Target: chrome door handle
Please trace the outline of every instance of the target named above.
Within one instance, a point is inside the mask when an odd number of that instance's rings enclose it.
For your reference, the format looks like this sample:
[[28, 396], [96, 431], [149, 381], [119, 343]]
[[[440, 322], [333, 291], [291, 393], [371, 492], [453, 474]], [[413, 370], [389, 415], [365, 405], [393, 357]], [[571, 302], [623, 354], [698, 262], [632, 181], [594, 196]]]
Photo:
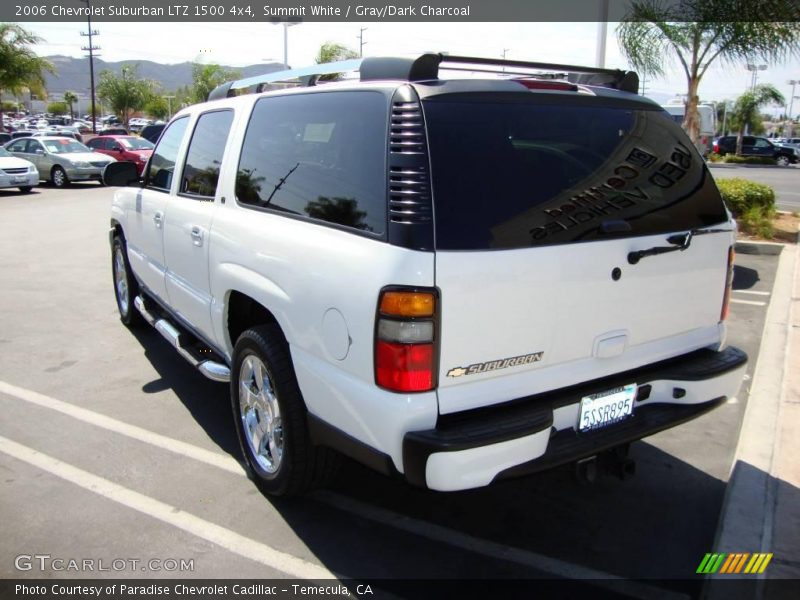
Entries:
[[203, 232], [201, 228], [197, 226], [192, 226], [190, 233], [192, 238], [193, 244], [196, 246], [202, 246], [203, 240]]
[[163, 213], [159, 212], [155, 212], [153, 216], [153, 220], [157, 228], [161, 228], [163, 221]]

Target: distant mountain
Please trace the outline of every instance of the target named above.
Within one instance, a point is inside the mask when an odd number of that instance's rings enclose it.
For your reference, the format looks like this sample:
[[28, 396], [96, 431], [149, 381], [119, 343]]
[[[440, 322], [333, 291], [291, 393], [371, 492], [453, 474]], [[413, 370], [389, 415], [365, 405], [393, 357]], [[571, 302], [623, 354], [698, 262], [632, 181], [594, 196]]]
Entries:
[[[99, 74], [106, 69], [118, 74], [124, 65], [137, 64], [139, 77], [153, 80], [160, 84], [164, 91], [173, 91], [178, 88], [192, 83], [191, 71], [192, 63], [165, 64], [144, 60], [131, 60], [115, 62], [107, 62], [99, 58], [94, 58], [95, 82], [99, 81]], [[53, 63], [56, 73], [46, 75], [46, 88], [51, 98], [60, 99], [65, 91], [73, 91], [79, 95], [88, 97], [90, 88], [89, 73], [89, 58], [75, 58], [63, 56], [48, 56], [47, 59]], [[238, 71], [242, 77], [250, 77], [283, 69], [283, 64], [273, 62], [251, 65], [244, 67], [225, 67], [225, 68]]]

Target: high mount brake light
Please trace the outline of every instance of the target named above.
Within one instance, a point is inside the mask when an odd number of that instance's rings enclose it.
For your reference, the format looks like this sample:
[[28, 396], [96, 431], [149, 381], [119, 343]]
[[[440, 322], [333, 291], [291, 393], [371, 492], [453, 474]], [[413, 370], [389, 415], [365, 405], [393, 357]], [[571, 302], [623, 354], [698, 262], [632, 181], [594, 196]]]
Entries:
[[377, 385], [391, 391], [402, 392], [418, 392], [429, 391], [435, 388], [436, 343], [435, 334], [435, 321], [437, 298], [434, 292], [413, 290], [386, 290], [381, 292], [376, 318], [375, 359], [375, 378]]
[[546, 80], [538, 79], [519, 78], [514, 80], [529, 89], [546, 90], [578, 91], [578, 87], [572, 83], [561, 81]]

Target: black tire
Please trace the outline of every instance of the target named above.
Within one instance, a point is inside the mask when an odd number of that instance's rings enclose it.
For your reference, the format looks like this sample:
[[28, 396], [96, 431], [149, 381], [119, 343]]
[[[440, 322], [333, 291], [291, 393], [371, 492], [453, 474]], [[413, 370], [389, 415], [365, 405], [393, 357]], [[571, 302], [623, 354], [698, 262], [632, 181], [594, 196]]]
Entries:
[[784, 155], [780, 155], [776, 157], [776, 164], [779, 166], [788, 166], [791, 164], [791, 160], [788, 156]]
[[62, 188], [68, 186], [70, 182], [63, 168], [57, 165], [52, 168], [51, 173], [51, 180], [54, 186], [58, 188]]
[[[291, 497], [325, 485], [336, 475], [341, 457], [331, 449], [312, 445], [307, 428], [306, 409], [296, 378], [285, 339], [278, 325], [271, 324], [254, 327], [241, 334], [234, 347], [230, 387], [231, 404], [236, 430], [248, 475], [264, 494], [274, 496]], [[262, 392], [251, 397], [262, 399], [256, 402], [261, 408], [254, 410], [242, 409], [243, 386], [259, 392], [257, 380], [250, 368], [254, 363], [263, 366], [260, 390], [272, 389], [271, 401], [278, 404], [278, 418], [274, 419], [275, 409], [263, 410], [264, 398], [268, 395]], [[271, 453], [272, 445], [257, 456], [250, 431], [246, 421], [271, 430], [275, 433], [263, 433], [261, 447], [265, 437], [275, 440], [281, 452]]]
[[20, 192], [24, 194], [27, 194], [31, 192], [33, 188], [33, 186], [23, 186], [19, 187]]
[[139, 293], [139, 286], [131, 270], [127, 255], [125, 240], [119, 235], [114, 237], [112, 245], [112, 277], [116, 302], [122, 323], [129, 327], [136, 327], [145, 321], [133, 304], [134, 299]]

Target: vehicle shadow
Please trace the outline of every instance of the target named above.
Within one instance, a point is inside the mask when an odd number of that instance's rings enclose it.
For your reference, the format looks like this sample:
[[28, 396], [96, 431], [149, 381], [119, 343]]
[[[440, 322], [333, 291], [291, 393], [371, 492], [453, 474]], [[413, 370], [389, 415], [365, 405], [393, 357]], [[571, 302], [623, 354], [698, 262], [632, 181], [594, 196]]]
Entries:
[[[658, 584], [696, 597], [703, 580], [695, 572], [705, 553], [712, 550], [726, 483], [645, 441], [632, 444], [631, 457], [637, 461], [637, 474], [622, 481], [607, 475], [590, 485], [579, 481], [571, 465], [519, 479], [500, 481], [486, 488], [464, 492], [440, 493], [419, 489], [346, 460], [336, 481], [326, 490], [291, 500], [266, 498], [314, 556], [331, 571], [346, 578], [420, 578], [441, 579], [553, 577], [553, 572], [538, 564], [541, 556], [613, 576], [659, 580]], [[144, 328], [133, 333], [161, 377], [142, 386], [146, 394], [170, 388], [221, 450], [240, 460], [228, 399], [228, 386], [208, 381], [174, 352], [155, 330]], [[499, 547], [514, 548], [509, 552], [495, 550]]]
[[753, 288], [760, 280], [760, 278], [758, 270], [738, 265], [734, 265], [734, 275], [732, 287], [733, 290], [745, 290]]

